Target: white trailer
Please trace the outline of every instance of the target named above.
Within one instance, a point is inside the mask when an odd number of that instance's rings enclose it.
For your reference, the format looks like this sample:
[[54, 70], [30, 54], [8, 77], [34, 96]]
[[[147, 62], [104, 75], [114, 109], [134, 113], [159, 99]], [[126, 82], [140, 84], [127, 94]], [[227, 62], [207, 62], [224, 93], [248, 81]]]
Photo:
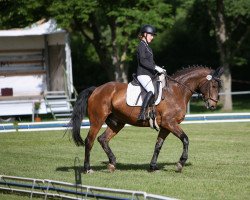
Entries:
[[68, 34], [66, 31], [58, 28], [55, 20], [52, 19], [44, 23], [39, 22], [29, 27], [23, 29], [5, 30], [0, 30], [0, 117], [24, 115], [34, 115], [34, 106], [36, 103], [40, 103], [40, 108], [38, 112], [42, 114], [52, 113], [54, 117], [64, 116], [69, 115], [72, 108], [70, 102], [73, 91], [73, 83], [72, 72], [71, 53]]

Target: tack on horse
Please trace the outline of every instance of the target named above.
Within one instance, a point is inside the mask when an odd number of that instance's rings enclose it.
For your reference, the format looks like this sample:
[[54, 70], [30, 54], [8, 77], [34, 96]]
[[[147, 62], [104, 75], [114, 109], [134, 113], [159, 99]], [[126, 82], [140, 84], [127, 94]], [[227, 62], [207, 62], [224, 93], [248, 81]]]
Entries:
[[[107, 126], [106, 130], [97, 138], [106, 154], [109, 160], [108, 170], [114, 171], [116, 166], [116, 158], [109, 145], [109, 141], [123, 128], [125, 124], [129, 124], [141, 127], [149, 127], [149, 121], [136, 121], [141, 107], [131, 107], [126, 104], [126, 95], [127, 83], [109, 82], [98, 87], [90, 87], [81, 92], [74, 107], [71, 120], [72, 132], [72, 137], [77, 146], [85, 146], [84, 172], [92, 172], [90, 165], [90, 153], [94, 142], [99, 131], [106, 121]], [[180, 139], [183, 145], [183, 151], [177, 164], [177, 171], [181, 172], [188, 158], [188, 152], [189, 140], [186, 134], [179, 125], [184, 119], [186, 113], [187, 105], [192, 95], [196, 92], [201, 94], [207, 108], [212, 110], [215, 109], [218, 101], [218, 95], [221, 82], [219, 78], [223, 72], [223, 68], [219, 68], [215, 71], [209, 68], [203, 67], [191, 67], [179, 71], [169, 79], [167, 86], [163, 88], [163, 94], [166, 98], [161, 101], [156, 107], [156, 121], [160, 128], [155, 146], [154, 152], [150, 164], [150, 171], [158, 170], [157, 163], [157, 159], [164, 141], [170, 132]], [[84, 142], [80, 135], [80, 129], [82, 120], [88, 112], [90, 124], [90, 129]]]

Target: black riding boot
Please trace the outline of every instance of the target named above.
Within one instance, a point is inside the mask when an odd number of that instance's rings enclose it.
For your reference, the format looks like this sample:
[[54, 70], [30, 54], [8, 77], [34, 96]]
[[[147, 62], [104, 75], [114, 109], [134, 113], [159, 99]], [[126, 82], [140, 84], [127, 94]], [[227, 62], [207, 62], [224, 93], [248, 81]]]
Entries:
[[154, 96], [154, 95], [151, 91], [147, 93], [143, 102], [142, 105], [140, 113], [137, 119], [138, 119], [138, 121], [142, 120], [146, 120], [145, 113], [148, 106], [151, 100]]

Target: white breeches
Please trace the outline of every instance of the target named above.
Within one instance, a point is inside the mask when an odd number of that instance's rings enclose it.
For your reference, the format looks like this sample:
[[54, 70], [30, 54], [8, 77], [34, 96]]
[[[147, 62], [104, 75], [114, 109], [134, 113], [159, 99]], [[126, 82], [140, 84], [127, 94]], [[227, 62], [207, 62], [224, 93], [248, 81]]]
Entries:
[[146, 90], [147, 92], [151, 92], [150, 91], [154, 94], [155, 94], [153, 83], [150, 77], [151, 76], [145, 75], [141, 75], [137, 76], [137, 78], [141, 84]]

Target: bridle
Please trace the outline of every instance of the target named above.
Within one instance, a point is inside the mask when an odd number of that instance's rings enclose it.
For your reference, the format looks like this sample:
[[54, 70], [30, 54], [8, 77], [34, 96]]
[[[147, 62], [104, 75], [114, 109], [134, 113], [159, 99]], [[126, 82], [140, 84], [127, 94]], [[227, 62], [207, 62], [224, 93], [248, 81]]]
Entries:
[[218, 103], [219, 99], [215, 99], [211, 97], [211, 93], [210, 91], [212, 80], [214, 80], [218, 83], [218, 87], [220, 87], [221, 83], [221, 80], [217, 77], [211, 75], [207, 75], [206, 78], [207, 79], [200, 87], [200, 91], [206, 84], [207, 86], [207, 82], [209, 84], [208, 89], [208, 96], [209, 97], [205, 98], [205, 95], [202, 94], [202, 98], [205, 103], [208, 103], [208, 100], [210, 100], [216, 103]]

